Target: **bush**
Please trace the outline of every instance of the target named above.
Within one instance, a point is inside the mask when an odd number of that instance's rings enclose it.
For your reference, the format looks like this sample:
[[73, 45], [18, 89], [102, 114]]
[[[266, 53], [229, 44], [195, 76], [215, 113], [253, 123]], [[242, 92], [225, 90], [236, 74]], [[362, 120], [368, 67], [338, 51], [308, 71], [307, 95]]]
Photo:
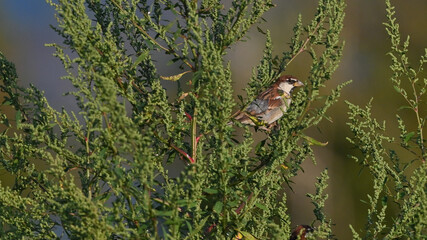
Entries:
[[[67, 94], [75, 97], [79, 112], [52, 109], [41, 91], [32, 86], [25, 88], [18, 86], [15, 67], [0, 53], [1, 89], [7, 95], [2, 104], [14, 107], [15, 117], [1, 113], [1, 123], [7, 128], [0, 136], [0, 161], [2, 166], [14, 179], [13, 188], [0, 187], [0, 235], [6, 239], [51, 239], [55, 238], [94, 239], [288, 239], [291, 234], [290, 218], [287, 212], [286, 195], [283, 190], [299, 172], [304, 159], [315, 159], [313, 147], [326, 145], [304, 134], [307, 129], [317, 126], [326, 116], [327, 110], [339, 99], [341, 89], [350, 82], [339, 85], [327, 95], [321, 95], [321, 90], [337, 68], [342, 55], [343, 43], [339, 36], [343, 26], [345, 2], [341, 0], [320, 0], [315, 15], [309, 24], [304, 27], [301, 15], [297, 21], [288, 51], [276, 57], [272, 53], [272, 41], [267, 30], [264, 54], [246, 89], [247, 95], [237, 103], [232, 90], [230, 64], [224, 61], [228, 49], [245, 38], [249, 29], [261, 21], [264, 13], [274, 6], [272, 1], [234, 0], [227, 7], [219, 1], [138, 1], [60, 1], [56, 3], [48, 1], [57, 11], [58, 26], [53, 28], [64, 40], [63, 45], [51, 44], [67, 73], [64, 79], [70, 81], [75, 88]], [[371, 204], [365, 239], [377, 238], [381, 234], [390, 238], [423, 236], [426, 216], [426, 154], [423, 135], [424, 118], [417, 114], [418, 130], [408, 132], [403, 121], [399, 118], [402, 146], [418, 157], [414, 164], [420, 166], [411, 177], [405, 175], [406, 167], [393, 151], [386, 152], [382, 143], [393, 139], [372, 131], [383, 128], [369, 115], [369, 105], [365, 110], [350, 103], [349, 124], [355, 135], [348, 139], [363, 151], [365, 157], [361, 161], [374, 175], [375, 194], [369, 198]], [[270, 85], [300, 54], [307, 54], [313, 60], [305, 87], [294, 93], [290, 109], [279, 121], [279, 127], [263, 132], [263, 140], [254, 142], [252, 127], [229, 124], [235, 110], [244, 108], [261, 91]], [[409, 108], [417, 113], [426, 87], [417, 88], [417, 72], [409, 68], [406, 61], [407, 42], [400, 48], [398, 27], [393, 17], [393, 8], [387, 0], [389, 22], [385, 24], [392, 39], [393, 83], [396, 89], [409, 103]], [[324, 169], [316, 184], [316, 193], [308, 194], [314, 205], [314, 231], [309, 238], [332, 239], [331, 221], [324, 211], [328, 173]], [[166, 63], [153, 60], [158, 53], [168, 56], [171, 63], [177, 64], [182, 71], [172, 76], [161, 76], [156, 69]], [[394, 225], [387, 228], [384, 221], [387, 196], [399, 204], [400, 212]], [[407, 77], [414, 87], [414, 98], [410, 98], [400, 83], [401, 76]], [[172, 80], [179, 89], [168, 98], [164, 86]], [[180, 164], [182, 168], [177, 176], [170, 169]], [[421, 61], [421, 67], [427, 58], [426, 54]], [[244, 133], [235, 130], [244, 127]]]

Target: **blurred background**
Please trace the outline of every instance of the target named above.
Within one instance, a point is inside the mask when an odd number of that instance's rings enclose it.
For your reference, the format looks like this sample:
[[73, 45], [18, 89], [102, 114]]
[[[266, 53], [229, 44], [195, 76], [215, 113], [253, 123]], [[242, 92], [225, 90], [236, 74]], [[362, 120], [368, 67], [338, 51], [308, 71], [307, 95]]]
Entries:
[[[315, 179], [323, 169], [327, 168], [330, 176], [328, 192], [329, 196], [326, 207], [327, 217], [331, 218], [335, 225], [333, 230], [338, 239], [351, 239], [350, 223], [356, 230], [361, 230], [365, 226], [368, 205], [362, 202], [372, 190], [367, 169], [363, 169], [348, 156], [353, 150], [345, 139], [350, 133], [345, 123], [347, 119], [347, 108], [344, 101], [339, 101], [327, 114], [332, 117], [333, 123], [325, 121], [317, 129], [313, 129], [307, 134], [322, 142], [329, 142], [328, 146], [315, 148], [317, 165], [307, 160], [303, 166], [304, 171], [294, 179], [293, 191], [288, 191], [289, 201], [288, 205], [293, 225], [302, 224], [310, 224], [314, 216], [312, 212], [313, 206], [305, 195], [314, 192]], [[352, 79], [353, 83], [342, 91], [341, 100], [347, 100], [364, 106], [373, 96], [373, 114], [381, 121], [386, 119], [388, 130], [393, 129], [397, 125], [395, 119], [396, 109], [404, 103], [393, 89], [389, 80], [391, 73], [389, 69], [390, 59], [386, 54], [390, 48], [390, 43], [382, 23], [386, 21], [385, 14], [385, 5], [384, 1], [358, 0], [348, 0], [342, 38], [345, 42], [344, 54], [339, 68], [328, 83], [328, 91], [340, 83]], [[53, 8], [43, 1], [13, 0], [0, 0], [0, 51], [11, 61], [15, 63], [22, 85], [27, 86], [30, 82], [43, 90], [51, 106], [59, 110], [62, 106], [76, 110], [71, 97], [65, 97], [61, 94], [71, 89], [71, 84], [61, 78], [65, 73], [59, 61], [51, 55], [55, 49], [46, 47], [45, 43], [62, 43], [62, 39], [50, 28], [48, 24], [56, 24]], [[275, 53], [279, 55], [288, 49], [293, 27], [300, 12], [306, 25], [316, 12], [317, 0], [281, 0], [275, 2], [277, 6], [264, 16], [267, 21], [259, 26], [264, 30], [270, 29]], [[427, 0], [407, 0], [405, 1], [391, 1], [395, 6], [402, 36], [411, 35], [411, 44], [409, 50], [410, 62], [418, 67], [419, 56], [424, 53], [427, 41]], [[240, 42], [229, 50], [227, 60], [231, 62], [235, 93], [244, 96], [243, 88], [250, 78], [253, 68], [259, 63], [265, 43], [265, 37], [254, 28], [250, 33], [246, 42]], [[308, 57], [300, 56], [288, 67], [287, 72], [303, 80], [308, 76], [310, 62]], [[7, 175], [0, 171], [0, 180], [3, 186], [8, 184]], [[414, 116], [407, 109], [398, 113], [409, 119]], [[175, 73], [171, 66], [163, 66], [160, 71]], [[397, 134], [391, 130], [389, 134]]]

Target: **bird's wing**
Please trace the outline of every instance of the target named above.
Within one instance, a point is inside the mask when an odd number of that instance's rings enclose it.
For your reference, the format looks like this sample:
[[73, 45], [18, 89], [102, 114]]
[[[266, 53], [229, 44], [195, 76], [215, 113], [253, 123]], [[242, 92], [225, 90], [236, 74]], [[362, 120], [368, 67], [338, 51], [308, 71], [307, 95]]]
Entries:
[[267, 99], [262, 100], [260, 99], [256, 99], [247, 107], [246, 111], [247, 113], [254, 116], [264, 113], [268, 110], [269, 100]]
[[283, 105], [282, 97], [278, 94], [277, 89], [271, 88], [269, 88], [258, 96], [247, 108], [246, 111], [249, 114], [253, 116], [261, 115], [272, 109], [274, 109]]

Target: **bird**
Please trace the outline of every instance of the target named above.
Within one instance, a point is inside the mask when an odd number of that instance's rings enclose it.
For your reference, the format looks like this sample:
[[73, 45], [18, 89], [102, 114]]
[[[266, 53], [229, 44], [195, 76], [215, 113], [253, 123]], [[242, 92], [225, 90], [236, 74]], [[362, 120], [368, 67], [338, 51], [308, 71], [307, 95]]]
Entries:
[[305, 86], [304, 84], [296, 78], [290, 75], [283, 75], [276, 79], [276, 80], [271, 86], [261, 93], [243, 110], [238, 111], [233, 115], [235, 120], [244, 124], [261, 127], [261, 129], [268, 130], [277, 120], [281, 118], [288, 108], [291, 103], [291, 94], [295, 87]]
[[314, 230], [313, 228], [307, 225], [297, 225], [299, 226], [295, 227], [291, 234], [290, 239], [288, 240], [306, 240], [306, 235], [313, 232]]

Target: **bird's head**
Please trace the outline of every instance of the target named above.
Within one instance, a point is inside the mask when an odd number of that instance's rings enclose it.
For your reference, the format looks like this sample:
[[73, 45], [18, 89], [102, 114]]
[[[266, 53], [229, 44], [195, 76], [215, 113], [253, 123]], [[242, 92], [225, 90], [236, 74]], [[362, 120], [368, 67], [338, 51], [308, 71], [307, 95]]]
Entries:
[[275, 84], [278, 89], [288, 94], [290, 94], [294, 88], [295, 87], [299, 87], [304, 85], [302, 82], [295, 78], [289, 75], [285, 75], [280, 77], [276, 80]]

